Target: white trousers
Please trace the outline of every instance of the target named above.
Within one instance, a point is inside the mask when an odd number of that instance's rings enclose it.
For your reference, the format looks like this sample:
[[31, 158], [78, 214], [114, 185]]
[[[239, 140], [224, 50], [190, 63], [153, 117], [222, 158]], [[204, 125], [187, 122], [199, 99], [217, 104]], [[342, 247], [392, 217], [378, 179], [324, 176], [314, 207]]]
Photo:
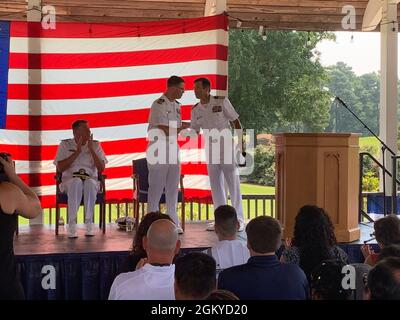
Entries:
[[233, 164], [207, 164], [208, 171], [214, 207], [216, 210], [219, 206], [227, 204], [227, 199], [225, 191], [224, 177], [226, 181], [228, 186], [232, 205], [235, 209], [237, 213], [238, 220], [244, 224], [244, 217], [242, 205], [242, 198], [240, 188], [240, 181], [238, 171], [236, 166], [233, 162]]
[[167, 209], [167, 213], [178, 227], [180, 225], [177, 213], [177, 208], [180, 174], [180, 164], [148, 164], [149, 173], [148, 178], [149, 187], [148, 192], [148, 212], [159, 211], [159, 204], [161, 197], [165, 189], [165, 197]]
[[94, 208], [99, 188], [98, 181], [91, 179], [87, 179], [83, 181], [79, 178], [73, 178], [63, 183], [63, 187], [66, 192], [68, 196], [68, 224], [77, 224], [77, 213], [81, 203], [83, 195], [84, 212], [85, 218], [85, 223], [93, 223]]

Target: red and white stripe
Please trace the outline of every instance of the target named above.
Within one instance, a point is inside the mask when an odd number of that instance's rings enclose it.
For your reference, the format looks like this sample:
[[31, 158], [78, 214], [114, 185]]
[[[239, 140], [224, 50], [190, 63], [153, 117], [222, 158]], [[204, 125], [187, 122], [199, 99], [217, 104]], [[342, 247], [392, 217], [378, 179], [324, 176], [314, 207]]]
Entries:
[[[213, 94], [225, 95], [227, 87], [227, 52], [228, 40], [226, 15], [162, 22], [94, 24], [72, 23], [57, 23], [57, 30], [43, 30], [39, 23], [12, 22], [10, 43], [8, 96], [6, 129], [0, 131], [0, 150], [10, 152], [16, 161], [17, 173], [41, 196], [43, 207], [54, 207], [55, 199], [54, 167], [53, 162], [60, 139], [72, 138], [71, 123], [77, 119], [87, 119], [95, 138], [100, 141], [109, 161], [106, 171], [107, 200], [120, 201], [132, 198], [132, 160], [143, 157], [146, 148], [147, 124], [151, 103], [159, 97], [165, 89], [167, 78], [173, 74], [181, 76], [186, 80], [186, 91], [181, 100], [183, 120], [190, 120], [190, 108], [196, 101], [193, 91], [193, 80], [201, 76], [209, 77], [214, 86]], [[209, 199], [210, 189], [201, 141], [181, 142], [182, 172], [185, 176], [185, 196], [190, 199]]]

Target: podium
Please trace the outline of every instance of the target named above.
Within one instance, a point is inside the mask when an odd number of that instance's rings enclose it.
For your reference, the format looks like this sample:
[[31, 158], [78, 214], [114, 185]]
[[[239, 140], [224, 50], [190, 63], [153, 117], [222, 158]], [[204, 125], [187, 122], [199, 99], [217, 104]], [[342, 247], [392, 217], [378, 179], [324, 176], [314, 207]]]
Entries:
[[295, 218], [300, 208], [305, 205], [314, 205], [324, 208], [330, 217], [335, 227], [335, 234], [339, 242], [351, 242], [360, 238], [360, 232], [358, 221], [359, 162], [359, 134], [313, 133], [283, 133], [274, 135], [274, 140], [276, 147], [276, 195], [277, 217], [284, 229], [284, 237], [293, 237]]

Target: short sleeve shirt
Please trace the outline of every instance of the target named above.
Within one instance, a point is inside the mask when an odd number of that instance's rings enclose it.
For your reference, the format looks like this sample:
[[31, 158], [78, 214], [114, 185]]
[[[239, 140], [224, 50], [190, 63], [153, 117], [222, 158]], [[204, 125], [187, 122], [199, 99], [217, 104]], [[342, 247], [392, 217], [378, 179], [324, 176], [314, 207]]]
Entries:
[[240, 117], [232, 105], [228, 98], [222, 97], [215, 97], [211, 96], [208, 104], [203, 104], [199, 103], [193, 106], [191, 114], [191, 128], [197, 131], [201, 129], [216, 129], [221, 130], [226, 129], [230, 129], [230, 122], [234, 121]]
[[182, 123], [181, 122], [181, 104], [177, 101], [171, 101], [163, 94], [159, 99], [153, 102], [150, 112], [149, 121], [148, 131], [156, 128], [160, 125], [176, 128], [180, 127]]
[[[87, 144], [81, 147], [81, 152], [69, 168], [62, 173], [62, 178], [63, 182], [65, 182], [72, 178], [74, 172], [77, 172], [81, 169], [85, 169], [86, 173], [88, 173], [91, 178], [97, 180], [98, 176], [98, 172], [91, 154], [90, 154]], [[66, 159], [70, 157], [77, 149], [77, 144], [74, 138], [68, 139], [62, 141], [59, 146], [57, 152], [56, 157], [53, 163], [57, 165], [58, 162]], [[105, 164], [108, 162], [104, 152], [99, 141], [94, 141], [94, 149], [97, 155]]]

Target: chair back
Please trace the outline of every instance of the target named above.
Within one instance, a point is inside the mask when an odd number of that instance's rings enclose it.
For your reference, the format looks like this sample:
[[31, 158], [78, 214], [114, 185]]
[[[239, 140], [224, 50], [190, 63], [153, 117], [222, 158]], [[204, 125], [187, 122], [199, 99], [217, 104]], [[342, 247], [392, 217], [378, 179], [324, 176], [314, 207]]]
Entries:
[[148, 178], [148, 169], [147, 162], [146, 158], [140, 158], [142, 159], [133, 160], [132, 162], [133, 174], [138, 176], [138, 180], [139, 184], [138, 186], [140, 191], [144, 191], [147, 192], [149, 187]]

